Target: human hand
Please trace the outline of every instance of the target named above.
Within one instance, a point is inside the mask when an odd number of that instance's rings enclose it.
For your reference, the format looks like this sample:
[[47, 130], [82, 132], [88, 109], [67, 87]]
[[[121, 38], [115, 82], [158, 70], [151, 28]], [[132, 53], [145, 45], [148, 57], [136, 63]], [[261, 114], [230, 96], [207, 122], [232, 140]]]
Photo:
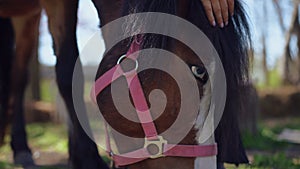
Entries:
[[208, 19], [212, 26], [216, 26], [217, 24], [222, 28], [225, 26], [227, 26], [229, 21], [229, 17], [233, 16], [234, 12], [234, 0], [201, 0], [202, 3], [204, 7]]

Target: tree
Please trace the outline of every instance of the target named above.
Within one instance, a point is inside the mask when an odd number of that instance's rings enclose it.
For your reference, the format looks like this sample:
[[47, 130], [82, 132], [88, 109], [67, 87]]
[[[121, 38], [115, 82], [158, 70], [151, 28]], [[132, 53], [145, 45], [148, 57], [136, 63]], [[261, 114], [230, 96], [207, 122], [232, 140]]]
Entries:
[[297, 36], [298, 56], [298, 63], [294, 65], [297, 65], [297, 70], [298, 77], [296, 81], [298, 83], [300, 83], [300, 33], [299, 12], [299, 8], [300, 0], [294, 0], [293, 3], [293, 11], [292, 16], [291, 23], [288, 29], [289, 30], [286, 30], [284, 25], [283, 20], [282, 8], [281, 8], [278, 0], [273, 0], [274, 5], [276, 10], [279, 17], [279, 21], [282, 31], [285, 32], [286, 36], [286, 40], [284, 48], [284, 67], [283, 78], [284, 84], [291, 84], [295, 83], [295, 80], [293, 80], [292, 76], [295, 72], [293, 72], [292, 65], [293, 62], [295, 62], [292, 57], [291, 51], [291, 47], [290, 45], [293, 34]]

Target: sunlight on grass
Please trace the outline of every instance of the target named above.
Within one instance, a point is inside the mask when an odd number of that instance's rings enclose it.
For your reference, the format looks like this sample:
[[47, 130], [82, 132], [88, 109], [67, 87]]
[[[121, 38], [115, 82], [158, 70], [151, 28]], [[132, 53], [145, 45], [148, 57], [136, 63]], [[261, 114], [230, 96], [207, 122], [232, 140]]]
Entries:
[[271, 130], [267, 129], [260, 129], [259, 133], [255, 135], [253, 135], [249, 133], [244, 133], [242, 134], [242, 138], [244, 145], [246, 149], [265, 150], [282, 149], [288, 146], [288, 144], [282, 141], [277, 141], [274, 136], [274, 134]]
[[289, 122], [285, 122], [277, 123], [273, 126], [269, 126], [263, 122], [259, 122], [259, 130], [257, 134], [256, 135], [252, 135], [252, 134], [246, 132], [242, 133], [242, 137], [244, 145], [247, 149], [264, 150], [284, 149], [290, 145], [286, 142], [282, 141], [279, 141], [276, 136], [286, 128], [293, 129], [300, 129], [300, 119], [299, 117], [297, 118], [293, 118], [286, 120]]
[[300, 165], [293, 162], [293, 159], [288, 158], [284, 153], [274, 153], [276, 154], [268, 155], [255, 155], [254, 158], [254, 166], [261, 166], [267, 169], [268, 168], [273, 169], [271, 168], [282, 169], [299, 169], [300, 167]]
[[295, 160], [291, 159], [290, 159], [283, 153], [274, 153], [276, 154], [266, 155], [255, 155], [254, 158], [254, 162], [250, 165], [239, 165], [237, 168], [235, 165], [229, 164], [225, 164], [226, 169], [298, 169], [300, 168], [300, 164], [295, 162]]
[[1, 162], [0, 160], [0, 169], [21, 169], [21, 167], [17, 167], [12, 164], [4, 162]]
[[235, 165], [229, 164], [225, 164], [226, 169], [264, 169], [262, 168], [257, 168], [256, 166], [256, 168], [249, 165], [239, 165], [237, 168]]
[[[263, 121], [259, 122], [259, 131], [257, 135], [252, 135], [248, 133], [244, 133], [242, 134], [245, 147], [249, 150], [259, 150], [258, 154], [254, 154], [251, 157], [252, 165], [241, 165], [237, 167], [233, 165], [226, 164], [227, 169], [300, 169], [300, 158], [296, 157], [289, 157], [284, 153], [286, 149], [291, 147], [291, 144], [284, 142], [276, 140], [277, 135], [285, 128], [300, 129], [300, 118], [292, 118], [279, 123], [276, 122], [271, 124]], [[67, 155], [68, 150], [67, 133], [66, 126], [62, 124], [44, 123], [36, 123], [27, 125], [27, 130], [30, 146], [37, 150], [41, 151], [62, 153]], [[0, 169], [14, 169], [18, 168], [10, 163], [11, 161], [11, 149], [9, 145], [9, 136], [5, 137], [6, 144], [0, 148]], [[63, 169], [63, 167], [49, 166], [44, 166], [40, 169]], [[109, 163], [110, 159], [106, 156], [104, 152], [100, 152], [105, 162]], [[92, 123], [92, 126], [96, 124]]]
[[31, 124], [27, 126], [27, 131], [29, 139], [29, 144], [30, 142], [32, 146], [37, 148], [42, 151], [52, 151], [60, 153], [67, 153], [68, 144], [67, 139], [67, 135], [66, 128], [64, 125], [58, 124], [46, 124], [34, 123], [36, 124]]
[[[278, 134], [283, 131], [283, 129], [287, 128], [291, 129], [300, 130], [300, 117], [293, 117], [295, 118], [290, 118], [286, 121], [288, 122], [280, 123], [279, 123], [274, 126], [272, 126], [272, 131], [273, 129], [274, 133]], [[268, 127], [267, 125], [266, 127]]]
[[[41, 96], [41, 100], [47, 102], [54, 102], [56, 98], [56, 93], [58, 92], [56, 87], [56, 82], [54, 80], [44, 79], [42, 80], [41, 81], [40, 90]], [[55, 85], [53, 85], [54, 83]]]
[[[259, 130], [257, 134], [253, 135], [249, 133], [242, 133], [243, 142], [246, 148], [252, 150], [257, 150], [262, 151], [267, 153], [265, 154], [255, 154], [253, 157], [253, 164], [250, 166], [241, 166], [237, 169], [248, 169], [246, 168], [253, 169], [300, 169], [300, 158], [294, 158], [288, 157], [285, 153], [286, 148], [292, 148], [293, 144], [278, 140], [277, 135], [282, 132], [285, 128], [294, 129], [300, 129], [300, 117], [295, 117], [293, 118], [289, 118], [284, 120], [280, 120], [270, 123], [263, 121], [259, 122]], [[235, 169], [234, 165], [227, 168]]]
[[4, 140], [6, 144], [1, 147], [0, 148], [0, 169], [5, 169], [10, 166], [8, 163], [2, 162], [3, 161], [10, 161], [8, 160], [12, 157], [8, 155], [11, 154], [11, 148], [9, 144], [10, 141], [9, 136], [6, 136]]
[[276, 68], [274, 69], [273, 69], [268, 72], [269, 80], [268, 85], [266, 82], [262, 81], [261, 81], [256, 85], [259, 89], [270, 88], [276, 88], [281, 87], [282, 83], [282, 80], [280, 74]]
[[[47, 152], [55, 152], [63, 154], [67, 154], [68, 150], [68, 145], [66, 128], [65, 126], [60, 124], [46, 123], [36, 123], [34, 124], [28, 124], [26, 128], [28, 135], [28, 141], [31, 147], [40, 151]], [[0, 169], [16, 169], [21, 168], [9, 163], [8, 161], [11, 161], [12, 157], [12, 153], [11, 149], [9, 145], [10, 140], [9, 136], [6, 136], [5, 139], [6, 144], [0, 148]], [[48, 167], [39, 167], [42, 169], [61, 169], [63, 168], [50, 166]]]
[[[45, 123], [35, 123], [33, 124], [28, 124], [26, 128], [28, 135], [28, 141], [31, 147], [36, 150], [44, 152], [54, 152], [62, 154], [66, 154], [67, 157], [68, 149], [67, 130], [65, 125], [61, 124]], [[4, 146], [0, 147], [0, 169], [23, 169], [10, 163], [12, 160], [12, 152], [9, 144], [10, 140], [10, 136], [6, 136], [5, 138], [5, 142], [6, 144]], [[38, 168], [43, 169], [66, 169], [65, 167], [47, 166], [41, 166]], [[110, 160], [103, 151], [101, 154], [104, 161], [108, 163], [110, 162]]]

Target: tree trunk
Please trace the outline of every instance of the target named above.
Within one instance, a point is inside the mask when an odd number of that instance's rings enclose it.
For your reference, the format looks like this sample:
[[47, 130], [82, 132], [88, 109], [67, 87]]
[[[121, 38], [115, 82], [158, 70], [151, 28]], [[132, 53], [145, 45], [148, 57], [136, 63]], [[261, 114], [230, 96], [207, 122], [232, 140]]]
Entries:
[[291, 78], [291, 74], [290, 70], [291, 70], [290, 66], [292, 61], [290, 50], [290, 43], [292, 35], [297, 31], [298, 19], [298, 4], [300, 3], [295, 3], [294, 6], [293, 14], [290, 27], [286, 35], [286, 42], [284, 50], [284, 71], [283, 76], [284, 84], [292, 84], [293, 82]]
[[[262, 64], [263, 72], [265, 80], [265, 84], [268, 85], [269, 83], [269, 73], [267, 63], [267, 49], [266, 40], [267, 32], [268, 32], [264, 26], [262, 33], [263, 31], [262, 38], [262, 43], [263, 47], [262, 52]], [[267, 16], [267, 1], [264, 1], [263, 6], [263, 12], [264, 16]], [[265, 20], [266, 25], [267, 24], [267, 20]]]
[[298, 40], [297, 44], [298, 50], [298, 66], [297, 64], [298, 68], [298, 84], [300, 84], [300, 30], [299, 32], [300, 28], [300, 23], [299, 25], [299, 29], [297, 35], [297, 40]]
[[263, 49], [262, 54], [263, 58], [262, 62], [264, 63], [262, 63], [264, 76], [265, 80], [265, 84], [268, 85], [269, 85], [269, 73], [267, 63], [267, 53], [266, 48], [267, 50], [266, 41], [265, 35], [263, 35], [262, 40]]
[[[298, 84], [300, 84], [300, 23], [299, 18], [300, 20], [299, 15], [299, 11], [298, 9], [296, 21], [298, 21], [296, 24], [295, 29], [297, 37], [297, 41], [298, 53], [298, 58], [297, 56], [298, 60], [297, 68], [298, 70]], [[299, 5], [300, 4], [296, 5], [299, 6]]]
[[284, 31], [285, 33], [286, 29], [284, 25], [284, 21], [282, 13], [282, 9], [281, 8], [278, 0], [273, 0], [273, 3], [275, 7], [277, 14], [278, 14], [280, 26], [282, 30], [283, 33]]

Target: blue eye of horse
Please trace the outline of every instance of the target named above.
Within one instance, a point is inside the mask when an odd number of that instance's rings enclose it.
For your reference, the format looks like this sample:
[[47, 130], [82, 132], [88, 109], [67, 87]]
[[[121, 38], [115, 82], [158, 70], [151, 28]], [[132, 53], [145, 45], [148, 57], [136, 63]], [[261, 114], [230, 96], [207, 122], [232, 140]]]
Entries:
[[191, 70], [194, 76], [202, 82], [205, 83], [208, 79], [208, 75], [206, 70], [204, 66], [191, 66]]
[[192, 66], [191, 68], [192, 72], [195, 76], [199, 78], [203, 78], [205, 76], [206, 70], [205, 68], [201, 66], [201, 67], [196, 66]]

